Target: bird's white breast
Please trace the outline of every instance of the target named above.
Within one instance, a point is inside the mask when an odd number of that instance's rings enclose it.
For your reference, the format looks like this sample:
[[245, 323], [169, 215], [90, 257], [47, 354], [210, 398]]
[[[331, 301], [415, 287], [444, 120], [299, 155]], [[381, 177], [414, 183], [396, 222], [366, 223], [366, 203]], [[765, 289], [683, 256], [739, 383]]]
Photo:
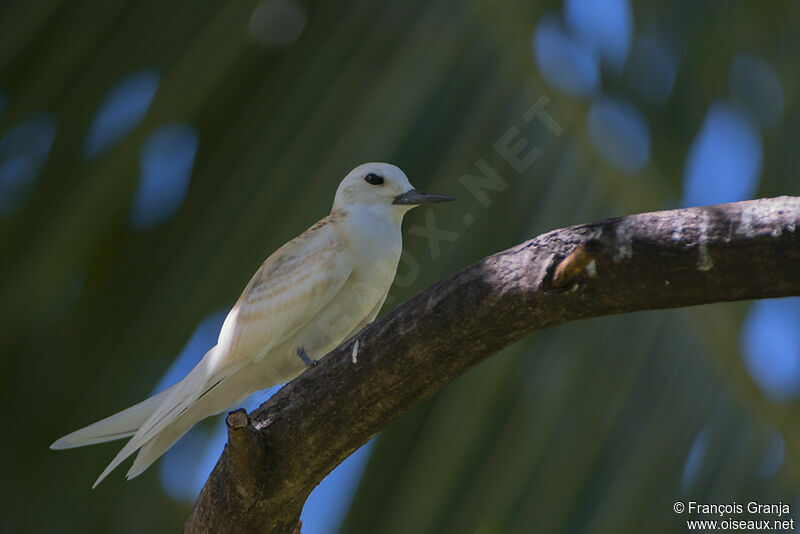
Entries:
[[350, 243], [350, 247], [357, 258], [355, 272], [358, 278], [363, 282], [386, 291], [393, 281], [402, 249], [401, 220], [394, 217], [391, 212], [384, 209], [365, 207], [359, 207], [350, 211], [342, 224]]

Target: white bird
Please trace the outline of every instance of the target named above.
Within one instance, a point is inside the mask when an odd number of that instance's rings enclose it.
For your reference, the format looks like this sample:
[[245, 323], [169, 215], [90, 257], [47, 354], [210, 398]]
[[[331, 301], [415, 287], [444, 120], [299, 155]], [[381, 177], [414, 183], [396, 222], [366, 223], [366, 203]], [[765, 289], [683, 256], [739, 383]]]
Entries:
[[367, 163], [356, 168], [345, 177], [337, 189], [331, 213], [269, 256], [254, 275], [225, 319], [216, 344], [190, 372], [177, 384], [123, 411], [62, 437], [51, 445], [51, 449], [64, 449], [132, 437], [98, 478], [95, 487], [124, 460], [138, 450], [138, 454], [126, 477], [130, 479], [142, 473], [197, 422], [240, 403], [252, 393], [294, 378], [313, 362], [309, 355], [320, 358], [375, 319], [384, 302], [395, 275], [402, 248], [401, 222], [406, 212], [418, 205], [453, 200], [451, 196], [428, 194], [415, 190], [402, 170], [388, 163]]

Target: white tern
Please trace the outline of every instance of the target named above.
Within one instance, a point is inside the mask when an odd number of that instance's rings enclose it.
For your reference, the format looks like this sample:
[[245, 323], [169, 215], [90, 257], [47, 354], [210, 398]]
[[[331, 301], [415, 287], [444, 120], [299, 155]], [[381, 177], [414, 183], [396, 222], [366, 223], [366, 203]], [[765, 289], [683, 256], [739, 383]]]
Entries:
[[98, 478], [93, 488], [124, 460], [138, 450], [138, 454], [127, 475], [128, 480], [142, 473], [198, 421], [237, 405], [254, 392], [291, 380], [313, 362], [312, 357], [320, 358], [375, 319], [384, 302], [395, 275], [402, 248], [401, 222], [406, 212], [418, 205], [453, 200], [451, 196], [428, 194], [415, 190], [402, 170], [388, 163], [366, 163], [352, 170], [342, 181], [337, 189], [331, 213], [269, 256], [254, 275], [225, 319], [216, 344], [181, 381], [169, 388], [123, 411], [62, 437], [50, 446], [54, 449], [65, 449], [132, 437]]

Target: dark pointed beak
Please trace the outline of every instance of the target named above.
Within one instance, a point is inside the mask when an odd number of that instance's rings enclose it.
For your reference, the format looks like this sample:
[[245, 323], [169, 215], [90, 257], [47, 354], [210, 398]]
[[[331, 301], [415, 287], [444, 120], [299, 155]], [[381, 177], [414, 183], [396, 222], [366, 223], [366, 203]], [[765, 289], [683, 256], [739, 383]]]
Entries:
[[434, 194], [427, 193], [413, 189], [394, 197], [393, 205], [414, 205], [438, 203], [451, 201], [456, 199], [453, 197], [448, 195]]

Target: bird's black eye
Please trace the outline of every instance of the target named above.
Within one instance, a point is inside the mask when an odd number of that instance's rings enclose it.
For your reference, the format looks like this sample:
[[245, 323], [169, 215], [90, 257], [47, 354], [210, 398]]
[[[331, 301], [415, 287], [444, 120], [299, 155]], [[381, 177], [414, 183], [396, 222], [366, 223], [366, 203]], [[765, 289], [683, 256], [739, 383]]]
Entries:
[[384, 178], [374, 173], [369, 173], [365, 178], [366, 182], [372, 185], [380, 185], [384, 183]]

